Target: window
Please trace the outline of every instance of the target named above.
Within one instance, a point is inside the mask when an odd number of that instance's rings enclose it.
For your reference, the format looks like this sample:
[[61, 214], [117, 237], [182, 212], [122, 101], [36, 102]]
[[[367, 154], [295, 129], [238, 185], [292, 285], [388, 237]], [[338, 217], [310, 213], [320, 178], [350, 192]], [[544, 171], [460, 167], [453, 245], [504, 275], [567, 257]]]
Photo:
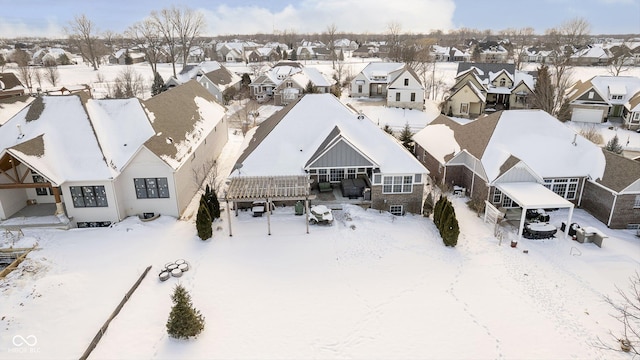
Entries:
[[638, 122], [640, 121], [640, 112], [635, 112], [632, 117], [632, 121], [637, 123]]
[[409, 84], [409, 80], [410, 79], [406, 78], [404, 80], [404, 86], [408, 86]]
[[401, 97], [401, 95], [399, 92], [394, 95], [396, 95], [395, 97], [395, 101], [399, 102]]
[[134, 183], [136, 194], [137, 199], [149, 198], [169, 198], [168, 182], [167, 178], [134, 178]]
[[377, 86], [377, 94], [382, 94], [382, 86], [383, 85], [379, 84]]
[[595, 94], [594, 91], [590, 91], [588, 94], [588, 98], [591, 99], [593, 99]]
[[319, 182], [327, 182], [328, 180], [328, 174], [327, 169], [320, 169], [318, 170], [319, 178]]
[[383, 176], [383, 193], [412, 193], [413, 176]]
[[293, 85], [292, 81], [287, 81], [286, 83], [286, 87], [289, 88], [293, 87]]
[[382, 176], [379, 174], [374, 174], [374, 179], [373, 177], [374, 183], [375, 184], [380, 184], [382, 181]]
[[545, 179], [545, 183], [544, 186], [551, 190], [555, 193], [564, 198], [568, 200], [573, 200], [576, 198], [579, 179], [577, 178], [563, 178], [559, 179]]
[[403, 209], [403, 205], [391, 205], [390, 208], [390, 213], [393, 215], [397, 216], [401, 216], [404, 214]]
[[494, 188], [493, 200], [492, 202], [496, 204], [498, 204], [502, 202], [502, 194], [500, 190], [496, 188]]
[[330, 169], [330, 181], [333, 182], [338, 182], [344, 179], [344, 169]]
[[415, 102], [416, 95], [415, 93], [411, 93], [411, 102]]
[[503, 77], [501, 80], [500, 78], [499, 86], [501, 87], [505, 87], [506, 85], [506, 81]]
[[[40, 175], [32, 171], [31, 170], [33, 182], [36, 183], [44, 183], [45, 179]], [[48, 193], [47, 188], [35, 188], [36, 192], [37, 195], [42, 196], [48, 195]]]
[[463, 114], [468, 114], [468, 110], [469, 104], [467, 103], [461, 103], [460, 106], [460, 113]]
[[105, 188], [104, 186], [70, 186], [70, 190], [74, 207], [108, 207]]
[[422, 174], [415, 174], [414, 179], [414, 183], [418, 184], [422, 182]]
[[636, 195], [634, 203], [634, 209], [636, 208], [640, 208], [640, 195]]
[[358, 85], [358, 91], [356, 92], [361, 93], [362, 93], [362, 85]]
[[355, 179], [356, 177], [356, 168], [348, 168], [347, 171], [347, 179]]

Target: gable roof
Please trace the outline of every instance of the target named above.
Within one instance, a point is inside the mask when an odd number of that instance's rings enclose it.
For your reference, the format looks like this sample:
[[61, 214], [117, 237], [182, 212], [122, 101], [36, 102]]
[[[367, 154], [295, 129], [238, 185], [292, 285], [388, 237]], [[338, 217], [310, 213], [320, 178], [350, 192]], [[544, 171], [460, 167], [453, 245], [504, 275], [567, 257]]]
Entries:
[[640, 179], [640, 162], [622, 156], [603, 149], [602, 151], [606, 160], [606, 164], [603, 177], [595, 180], [596, 182], [616, 192], [622, 192], [631, 185], [639, 181]]
[[[445, 116], [441, 115], [421, 131], [413, 137], [416, 143], [430, 152], [438, 153], [438, 146], [450, 149], [464, 149], [481, 161], [489, 182], [495, 180], [508, 166], [516, 163], [514, 157], [521, 160], [541, 177], [575, 177], [590, 176], [595, 179], [601, 177], [604, 170], [605, 160], [599, 147], [584, 138], [547, 113], [541, 110], [508, 110], [494, 113], [463, 125]], [[453, 133], [453, 137], [440, 138], [436, 136], [442, 133], [442, 129], [431, 129], [431, 127], [439, 124], [448, 127]], [[448, 161], [452, 156], [444, 156], [443, 160]]]
[[304, 175], [304, 166], [325, 146], [333, 139], [330, 135], [335, 134], [337, 126], [341, 136], [348, 140], [351, 145], [379, 165], [382, 173], [399, 173], [408, 174], [428, 172], [398, 141], [380, 129], [370, 120], [356, 113], [343, 104], [333, 94], [307, 94], [259, 125], [252, 138], [248, 140], [244, 151], [237, 162], [243, 166], [233, 172], [231, 176]]
[[17, 77], [14, 73], [6, 72], [8, 73], [0, 73], [0, 94], [2, 91], [17, 90], [24, 90], [24, 87]]
[[61, 184], [67, 181], [81, 181], [104, 180], [117, 174], [108, 167], [80, 97], [76, 94], [66, 96], [47, 96], [39, 97], [9, 120], [4, 126], [0, 127], [0, 148], [14, 156], [31, 168], [36, 170], [55, 184]]
[[[578, 81], [569, 92], [569, 100], [573, 101], [577, 99], [588, 91], [593, 88], [605, 101], [611, 104], [624, 104], [626, 103], [637, 94], [640, 93], [640, 78], [631, 76], [595, 76], [584, 82]], [[622, 99], [611, 100], [608, 94], [622, 95]]]
[[406, 65], [402, 63], [392, 62], [370, 62], [361, 72], [367, 79], [371, 81], [374, 76], [378, 76], [382, 75], [387, 76], [387, 82], [390, 83], [392, 79], [389, 78], [389, 74], [395, 71], [403, 69]]
[[464, 62], [458, 63], [457, 75], [471, 68], [475, 68], [479, 70], [478, 75], [482, 80], [487, 79], [490, 73], [497, 73], [503, 70], [507, 71], [510, 75], [515, 73], [515, 64], [505, 63], [484, 63]]
[[380, 165], [377, 164], [353, 144], [342, 132], [338, 126], [335, 126], [333, 130], [329, 134], [326, 138], [324, 142], [319, 146], [316, 152], [310, 158], [305, 165], [305, 169], [309, 168], [312, 165], [317, 161], [321, 159], [324, 155], [340, 142], [342, 142], [345, 144], [358, 154], [358, 157], [362, 159], [363, 163], [359, 166], [373, 166], [377, 167]]
[[189, 157], [195, 149], [223, 118], [226, 109], [217, 103], [215, 97], [194, 80], [192, 80], [180, 86], [170, 89], [143, 102], [145, 108], [156, 134], [145, 142], [145, 146], [168, 164], [174, 169], [178, 169]]

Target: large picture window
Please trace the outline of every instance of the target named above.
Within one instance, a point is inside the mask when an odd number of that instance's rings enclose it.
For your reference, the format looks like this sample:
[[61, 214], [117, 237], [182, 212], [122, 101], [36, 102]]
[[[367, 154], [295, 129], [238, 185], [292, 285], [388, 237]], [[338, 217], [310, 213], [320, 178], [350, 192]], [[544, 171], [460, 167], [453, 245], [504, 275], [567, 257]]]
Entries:
[[412, 193], [413, 176], [383, 176], [383, 193]]
[[149, 198], [169, 198], [168, 182], [166, 178], [134, 178], [134, 183], [136, 192], [136, 196], [138, 199]]
[[104, 186], [70, 186], [70, 190], [74, 207], [78, 208], [81, 207], [108, 207], [108, 205], [105, 188]]
[[577, 178], [562, 178], [560, 179], [545, 179], [545, 183], [544, 186], [551, 190], [558, 195], [568, 200], [573, 200], [576, 198], [579, 179]]

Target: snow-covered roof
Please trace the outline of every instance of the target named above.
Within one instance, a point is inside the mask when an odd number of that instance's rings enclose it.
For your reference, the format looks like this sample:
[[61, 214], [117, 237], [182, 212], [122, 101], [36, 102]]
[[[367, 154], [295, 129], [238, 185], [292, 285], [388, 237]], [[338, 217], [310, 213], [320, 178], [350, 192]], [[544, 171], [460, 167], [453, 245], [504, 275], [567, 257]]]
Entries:
[[[431, 154], [436, 154], [443, 164], [451, 158], [445, 155], [455, 155], [452, 151], [466, 150], [481, 161], [489, 182], [494, 181], [502, 172], [501, 166], [512, 157], [520, 159], [538, 175], [544, 178], [589, 176], [593, 179], [601, 178], [604, 172], [605, 160], [600, 148], [542, 110], [509, 110], [499, 112], [476, 120], [467, 124], [461, 124], [452, 120], [445, 116], [441, 116], [414, 136], [414, 140]], [[451, 129], [453, 137], [443, 126]]]
[[379, 77], [383, 77], [394, 71], [404, 68], [405, 64], [401, 63], [389, 62], [370, 62], [361, 72], [366, 78], [370, 80], [374, 77], [378, 76]]
[[529, 88], [529, 89], [534, 90], [535, 86], [535, 81], [533, 76], [527, 72], [516, 70], [515, 75], [514, 87], [516, 87], [520, 82], [524, 82]]
[[107, 165], [80, 97], [76, 95], [68, 96], [45, 96], [38, 98], [8, 121], [4, 126], [0, 127], [0, 147], [40, 173], [55, 184], [61, 184], [68, 181], [82, 181], [103, 180], [114, 176], [116, 172], [111, 170]]
[[195, 65], [189, 65], [185, 66], [181, 72], [177, 75], [177, 79], [180, 84], [185, 83], [199, 75], [204, 74], [220, 69], [222, 65], [216, 61], [205, 61]]
[[604, 171], [605, 159], [599, 147], [581, 136], [547, 113], [541, 110], [511, 110], [503, 111], [483, 154], [481, 160], [488, 178], [492, 181], [501, 173], [500, 168], [505, 161], [511, 156], [515, 156], [523, 161], [540, 176], [544, 178], [555, 177], [590, 176], [594, 179], [602, 177]]
[[88, 100], [86, 106], [91, 122], [94, 128], [105, 158], [111, 168], [120, 172], [138, 150], [155, 132], [138, 99], [133, 97], [132, 99]]
[[336, 131], [359, 151], [380, 166], [380, 172], [388, 174], [407, 174], [428, 172], [396, 139], [384, 132], [363, 115], [359, 118], [357, 113], [347, 107], [331, 94], [306, 94], [300, 100], [277, 113], [262, 123], [249, 141], [243, 153], [238, 160], [243, 166], [233, 172], [231, 176], [264, 176], [287, 175], [305, 175], [304, 167], [330, 135]]
[[595, 76], [590, 81], [594, 88], [607, 99], [609, 95], [623, 95], [622, 99], [609, 99], [610, 103], [621, 104], [625, 104], [636, 94], [640, 92], [640, 78], [632, 76]]

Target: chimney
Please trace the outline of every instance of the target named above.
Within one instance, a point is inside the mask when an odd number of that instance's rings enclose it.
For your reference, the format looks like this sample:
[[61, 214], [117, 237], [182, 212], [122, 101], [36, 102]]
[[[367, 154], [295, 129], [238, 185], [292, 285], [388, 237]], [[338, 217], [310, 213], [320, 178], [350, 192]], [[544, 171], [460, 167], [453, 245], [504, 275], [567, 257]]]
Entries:
[[22, 139], [24, 137], [24, 133], [22, 131], [21, 126], [20, 124], [16, 124], [16, 126], [18, 130], [18, 139]]

